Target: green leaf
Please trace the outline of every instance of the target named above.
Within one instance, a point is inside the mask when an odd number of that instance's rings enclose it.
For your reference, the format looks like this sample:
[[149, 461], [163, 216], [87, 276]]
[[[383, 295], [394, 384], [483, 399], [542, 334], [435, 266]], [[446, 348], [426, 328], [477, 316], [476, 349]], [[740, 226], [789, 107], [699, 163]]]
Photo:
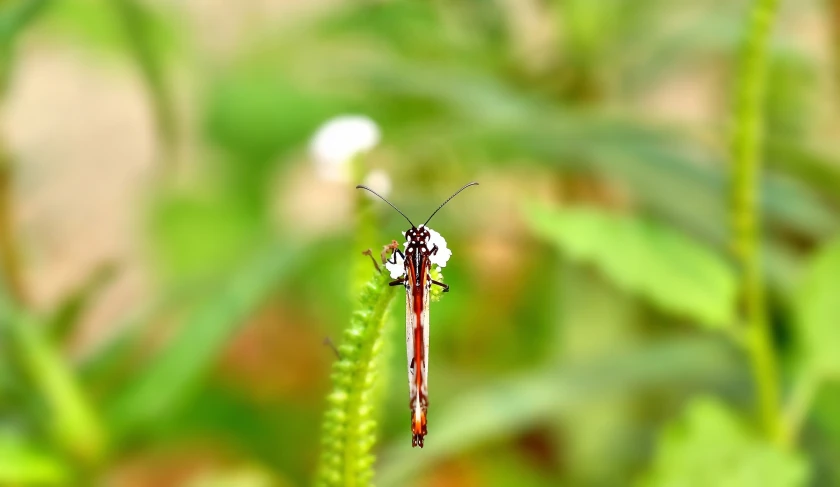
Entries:
[[277, 156], [286, 150], [304, 143], [321, 122], [341, 108], [328, 96], [315, 94], [294, 85], [287, 79], [251, 69], [236, 75], [224, 78], [215, 83], [206, 104], [208, 108], [204, 120], [206, 134], [217, 144], [240, 158], [239, 165], [232, 168], [240, 172], [254, 172], [261, 175]]
[[[46, 26], [53, 33], [58, 33], [70, 39], [104, 51], [121, 51], [127, 47], [128, 38], [118, 10], [107, 3], [87, 0], [63, 0], [54, 2], [48, 14], [45, 18]], [[184, 44], [182, 36], [185, 31], [177, 27], [176, 19], [170, 17], [163, 9], [151, 8], [151, 4], [144, 2], [142, 11], [135, 20], [144, 23], [148, 30], [150, 46], [159, 55], [175, 52]]]
[[0, 92], [4, 92], [12, 69], [14, 51], [14, 45], [18, 36], [40, 16], [51, 2], [47, 0], [16, 0], [3, 2], [0, 8]]
[[207, 194], [177, 193], [163, 195], [157, 202], [150, 219], [150, 230], [153, 247], [161, 269], [166, 273], [164, 277], [176, 283], [192, 282], [210, 277], [229, 270], [241, 262], [242, 256], [251, 253], [266, 231], [266, 223], [263, 215], [248, 202], [230, 192], [208, 190]]
[[[454, 399], [430, 410], [430, 422], [426, 448], [420, 456], [410, 445], [409, 437], [402, 436], [385, 450], [383, 461], [376, 478], [376, 486], [406, 486], [412, 479], [435, 463], [453, 457], [487, 443], [511, 436], [551, 420], [564, 419], [570, 412], [581, 411], [589, 405], [604, 401], [648, 387], [663, 388], [714, 381], [731, 376], [736, 365], [732, 355], [717, 341], [691, 339], [659, 343], [583, 364], [554, 366], [490, 382], [466, 391], [458, 391]], [[446, 395], [440, 395], [442, 402]]]
[[48, 332], [55, 343], [62, 343], [70, 337], [84, 314], [92, 303], [113, 279], [117, 271], [116, 265], [112, 263], [105, 263], [96, 267], [80, 285], [64, 296], [58, 304], [52, 311], [46, 325]]
[[67, 485], [68, 479], [68, 473], [65, 466], [56, 458], [27, 444], [23, 440], [12, 435], [2, 434], [0, 438], [0, 485]]
[[103, 457], [106, 446], [106, 436], [95, 414], [71, 373], [68, 365], [57, 352], [39, 324], [26, 314], [14, 309], [12, 305], [0, 300], [0, 325], [9, 337], [10, 347], [33, 382], [36, 390], [46, 403], [48, 408], [47, 422], [49, 430], [59, 445], [72, 455], [90, 464], [94, 464]]
[[115, 430], [124, 434], [149, 425], [172, 412], [191, 394], [227, 342], [230, 336], [243, 324], [251, 313], [268, 297], [270, 292], [295, 261], [297, 253], [288, 249], [270, 248], [261, 253], [226, 281], [191, 313], [172, 340], [158, 353], [154, 356], [148, 365], [123, 393], [116, 399], [109, 411], [109, 420]]
[[652, 470], [641, 484], [648, 487], [673, 486], [766, 487], [806, 486], [809, 475], [809, 467], [806, 461], [793, 453], [781, 450], [754, 437], [725, 406], [710, 398], [694, 401], [680, 420], [666, 428], [660, 440], [657, 453]]
[[817, 373], [836, 377], [840, 376], [840, 327], [837, 322], [840, 315], [840, 245], [840, 239], [836, 239], [820, 250], [812, 259], [808, 265], [794, 300], [794, 313], [800, 337], [800, 344], [804, 354], [805, 365]]
[[736, 294], [736, 280], [733, 272], [719, 256], [688, 238], [663, 225], [633, 217], [609, 214], [595, 209], [553, 209], [532, 205], [526, 212], [530, 226], [537, 235], [550, 242], [574, 259], [594, 265], [617, 285], [650, 301], [665, 310], [692, 318], [701, 324], [718, 327], [733, 323]]

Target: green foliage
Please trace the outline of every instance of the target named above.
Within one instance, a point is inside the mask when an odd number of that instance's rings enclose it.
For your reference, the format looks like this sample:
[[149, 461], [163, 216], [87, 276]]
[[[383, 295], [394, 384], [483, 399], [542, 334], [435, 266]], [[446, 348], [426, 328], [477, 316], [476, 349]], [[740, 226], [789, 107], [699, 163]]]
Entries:
[[7, 485], [36, 485], [40, 486], [67, 485], [69, 475], [66, 467], [63, 463], [53, 456], [27, 444], [19, 438], [3, 432], [0, 436], [0, 484]]
[[113, 401], [109, 410], [109, 419], [112, 428], [122, 434], [129, 432], [136, 433], [175, 411], [194, 390], [230, 337], [242, 325], [253, 310], [262, 304], [284, 273], [288, 272], [296, 256], [295, 251], [287, 248], [270, 247], [262, 252], [258, 252], [253, 260], [245, 265], [195, 307], [185, 320], [183, 326], [153, 359]]
[[164, 195], [158, 201], [151, 215], [150, 228], [153, 238], [152, 243], [159, 266], [167, 280], [177, 282], [188, 282], [211, 277], [228, 270], [241, 263], [242, 256], [256, 250], [257, 242], [263, 241], [266, 223], [261, 215], [256, 212], [251, 204], [238, 198], [236, 193], [216, 190], [203, 194], [193, 194], [185, 192]]
[[328, 408], [325, 413], [322, 440], [322, 450], [318, 481], [319, 486], [360, 486], [371, 485], [374, 458], [372, 450], [376, 440], [375, 399], [378, 357], [382, 346], [382, 331], [386, 320], [388, 307], [397, 293], [388, 286], [389, 277], [387, 273], [375, 273], [369, 282], [362, 288], [356, 311], [352, 315], [349, 327], [345, 330], [342, 344], [338, 349], [340, 356], [334, 365], [332, 377], [333, 389], [328, 398]]
[[252, 173], [263, 176], [265, 165], [284, 151], [300, 146], [326, 117], [332, 115], [330, 100], [292, 83], [284, 77], [260, 71], [251, 73], [246, 66], [242, 72], [219, 79], [211, 91], [206, 104], [205, 129], [210, 139], [239, 159], [231, 169], [232, 173], [238, 175]]
[[[835, 317], [840, 243], [824, 243], [840, 231], [840, 160], [831, 148], [838, 122], [831, 103], [824, 54], [804, 29], [831, 36], [840, 2], [805, 2], [780, 14], [779, 41], [770, 42], [775, 0], [454, 1], [299, 2], [177, 4], [139, 0], [8, 0], [0, 4], [0, 79], [10, 81], [8, 123], [0, 136], [6, 185], [0, 219], [21, 227], [3, 227], [0, 236], [23, 279], [0, 276], [0, 284], [20, 282], [34, 299], [0, 311], [0, 484], [91, 485], [138, 474], [137, 484], [157, 484], [143, 475], [158, 470], [155, 458], [170, 457], [185, 485], [300, 485], [312, 478], [330, 350], [318, 344], [344, 328], [351, 301], [365, 290], [345, 336], [325, 419], [320, 483], [399, 485], [615, 484], [649, 468], [648, 442], [672, 410], [702, 390], [743, 404], [754, 389], [761, 391], [765, 436], [746, 429], [760, 420], [703, 400], [665, 431], [648, 484], [805, 483], [811, 465], [815, 484], [837, 485], [840, 441], [832, 379], [840, 375]], [[429, 421], [434, 440], [421, 452], [407, 442], [402, 329], [382, 334], [388, 303], [404, 294], [370, 272], [370, 260], [358, 254], [401, 218], [377, 209], [360, 192], [353, 209], [342, 187], [318, 180], [304, 155], [311, 131], [331, 115], [365, 113], [381, 124], [383, 143], [356, 167], [355, 184], [374, 168], [389, 174], [399, 206], [411, 215], [424, 213], [439, 188], [479, 178], [486, 200], [437, 216], [457, 256], [445, 270], [455, 292], [432, 310], [433, 389]], [[57, 149], [123, 150], [99, 124], [98, 107], [80, 107], [77, 126], [55, 125], [51, 114], [67, 109], [76, 93], [102, 88], [127, 116], [113, 131], [148, 122], [158, 138], [149, 146], [145, 129], [132, 134], [144, 161], [154, 148], [155, 169], [183, 161], [176, 171], [149, 171], [114, 160], [101, 181], [85, 170], [53, 182]], [[144, 221], [129, 247], [111, 246], [107, 227], [52, 242], [52, 222], [76, 220], [43, 200], [85, 204], [121, 170], [148, 198], [111, 201]], [[560, 186], [564, 201], [585, 202], [593, 208], [527, 207], [527, 224], [546, 246], [522, 236], [508, 209], [534, 196], [555, 200]], [[756, 388], [723, 334], [710, 338], [704, 329], [668, 326], [684, 320], [734, 333], [754, 364]], [[737, 279], [721, 255], [734, 248], [727, 223], [734, 222], [748, 313], [736, 317]], [[797, 332], [801, 363], [783, 356], [791, 328]], [[42, 113], [21, 113], [41, 90], [48, 92]], [[387, 408], [378, 408], [372, 390], [387, 379]], [[372, 448], [379, 435], [386, 444], [374, 475]], [[725, 109], [734, 80], [737, 114]], [[731, 119], [733, 160], [723, 151]], [[113, 280], [94, 269], [113, 262]], [[620, 206], [627, 216], [595, 208]], [[75, 250], [89, 245], [80, 262]]]
[[840, 378], [840, 327], [837, 320], [840, 314], [840, 241], [835, 240], [826, 245], [813, 257], [805, 271], [794, 302], [794, 311], [803, 354], [804, 366], [817, 374]]
[[63, 343], [75, 330], [85, 312], [112, 280], [116, 272], [115, 266], [109, 265], [104, 265], [95, 269], [89, 277], [76, 289], [72, 292], [68, 293], [64, 300], [55, 307], [45, 325], [52, 340], [58, 343]]
[[[121, 18], [121, 13], [117, 6], [86, 0], [63, 0], [54, 2], [45, 18], [45, 25], [54, 33], [58, 33], [68, 38], [101, 51], [116, 54], [127, 52], [130, 41]], [[156, 10], [144, 3], [134, 11], [136, 16], [135, 21], [144, 25], [150, 49], [158, 56], [170, 54], [181, 48], [184, 41], [173, 17]]]
[[16, 0], [3, 3], [0, 7], [0, 94], [5, 91], [11, 72], [16, 40], [20, 33], [26, 30], [28, 26], [44, 12], [51, 2], [47, 0]]
[[566, 365], [537, 368], [522, 374], [489, 381], [465, 391], [462, 386], [456, 387], [447, 403], [440, 405], [440, 410], [434, 414], [434, 448], [429, 448], [420, 455], [401, 438], [386, 449], [384, 466], [377, 476], [377, 484], [385, 487], [404, 485], [438, 461], [459, 456], [481, 445], [507, 438], [546, 422], [564, 419], [569, 413], [588, 410], [586, 406], [665, 384], [691, 384], [715, 382], [728, 375], [735, 365], [732, 355], [717, 342], [693, 340], [674, 340], [612, 355], [606, 360], [596, 360], [571, 367]]
[[679, 486], [762, 487], [791, 487], [808, 485], [809, 469], [807, 462], [796, 454], [773, 446], [764, 442], [752, 434], [730, 410], [716, 401], [708, 399], [696, 399], [688, 408], [683, 418], [666, 428], [660, 440], [652, 471], [641, 485], [649, 487]]
[[102, 459], [106, 449], [107, 434], [72, 373], [40, 326], [29, 316], [12, 308], [9, 304], [0, 300], [0, 336], [9, 341], [16, 358], [20, 361], [21, 368], [25, 370], [32, 385], [33, 393], [43, 400], [47, 408], [47, 415], [43, 420], [48, 431], [57, 445], [72, 457], [88, 465], [93, 465]]
[[719, 256], [677, 232], [659, 224], [627, 216], [612, 215], [595, 209], [568, 209], [558, 210], [537, 206], [530, 206], [527, 211], [530, 225], [536, 234], [557, 246], [575, 260], [593, 264], [618, 286], [642, 297], [668, 311], [691, 318], [701, 324], [716, 327], [732, 326], [734, 320], [735, 280], [733, 273]]

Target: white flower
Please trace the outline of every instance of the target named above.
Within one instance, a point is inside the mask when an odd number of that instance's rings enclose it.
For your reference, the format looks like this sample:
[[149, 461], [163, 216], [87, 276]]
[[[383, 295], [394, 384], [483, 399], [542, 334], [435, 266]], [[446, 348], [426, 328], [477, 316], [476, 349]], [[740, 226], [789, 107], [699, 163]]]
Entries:
[[377, 145], [380, 139], [380, 130], [376, 123], [368, 117], [360, 115], [343, 115], [332, 118], [320, 126], [310, 141], [310, 152], [314, 160], [319, 175], [325, 179], [333, 181], [349, 181], [350, 173], [349, 163], [356, 155], [368, 151]]
[[[378, 169], [370, 172], [364, 180], [364, 184], [383, 196], [387, 198], [391, 190], [391, 182], [390, 178], [386, 172]], [[371, 198], [375, 198], [377, 197], [369, 192], [365, 192], [366, 195]]]
[[[397, 279], [402, 276], [405, 272], [404, 261], [400, 254], [395, 251], [393, 256], [388, 259], [385, 264], [386, 269], [390, 272], [390, 277], [393, 279]], [[396, 263], [391, 263], [392, 258], [394, 259]]]
[[[448, 249], [446, 241], [441, 235], [441, 234], [432, 229], [421, 224], [418, 228], [424, 228], [428, 230], [430, 234], [430, 237], [428, 241], [428, 247], [431, 251], [436, 245], [439, 248], [435, 254], [430, 256], [430, 262], [441, 267], [445, 267], [452, 254], [452, 251]], [[403, 246], [407, 248], [410, 242], [406, 241]]]
[[437, 264], [440, 268], [445, 267], [452, 254], [452, 251], [448, 249], [446, 241], [439, 233], [430, 228], [426, 227], [430, 234], [429, 246], [430, 250], [436, 246], [439, 248], [435, 254], [430, 256], [430, 260], [432, 264]]

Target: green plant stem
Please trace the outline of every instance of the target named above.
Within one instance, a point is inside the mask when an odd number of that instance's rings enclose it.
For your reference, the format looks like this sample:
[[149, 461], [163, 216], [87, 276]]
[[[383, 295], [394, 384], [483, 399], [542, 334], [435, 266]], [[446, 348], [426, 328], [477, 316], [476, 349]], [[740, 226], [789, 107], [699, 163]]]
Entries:
[[[20, 271], [19, 254], [15, 245], [13, 227], [12, 172], [13, 167], [11, 159], [4, 145], [0, 142], [0, 281], [4, 288], [17, 303], [25, 302], [24, 288]], [[23, 2], [0, 3], [0, 100], [4, 97], [11, 74], [15, 44], [18, 37], [45, 9], [49, 2], [45, 0], [32, 0]]]
[[388, 309], [396, 294], [388, 285], [389, 276], [385, 273], [375, 274], [361, 290], [358, 306], [344, 335], [343, 344], [338, 348], [340, 356], [333, 368], [333, 389], [328, 398], [329, 405], [324, 417], [321, 464], [319, 471], [318, 486], [348, 486], [352, 487], [369, 485], [373, 475], [372, 466], [374, 459], [371, 451], [375, 441], [375, 424], [373, 412], [375, 408], [376, 365], [382, 344], [382, 333]]
[[779, 420], [779, 399], [777, 365], [770, 334], [766, 309], [759, 243], [760, 238], [758, 194], [763, 116], [762, 110], [767, 80], [767, 55], [769, 39], [777, 7], [777, 0], [754, 0], [747, 31], [747, 36], [740, 61], [740, 71], [737, 83], [735, 115], [735, 128], [733, 136], [732, 153], [734, 175], [733, 198], [734, 251], [741, 268], [744, 320], [747, 326], [746, 339], [757, 390], [759, 411], [763, 430], [768, 438], [777, 439]]
[[[375, 219], [375, 213], [370, 194], [365, 191], [354, 189], [354, 202], [355, 228], [354, 251], [361, 252], [367, 250], [371, 242], [380, 242]], [[354, 257], [356, 265], [353, 270], [351, 293], [351, 299], [355, 299], [368, 280], [371, 266], [368, 259], [358, 259]], [[354, 185], [360, 183], [364, 178], [367, 168], [363, 155], [359, 154], [350, 161], [352, 178]], [[371, 249], [375, 259], [379, 254], [378, 249]]]
[[148, 15], [143, 6], [133, 0], [115, 0], [114, 6], [123, 22], [129, 43], [144, 80], [153, 108], [158, 136], [161, 146], [161, 152], [164, 160], [171, 164], [175, 162], [175, 155], [178, 140], [177, 121], [173, 106], [173, 99], [165, 77], [164, 63], [155, 51], [151, 37]]
[[12, 179], [12, 166], [4, 147], [0, 144], [0, 280], [5, 290], [16, 303], [22, 304], [26, 302], [25, 290], [21, 274], [19, 255], [14, 239], [13, 210], [13, 203], [11, 183]]
[[792, 447], [798, 440], [799, 434], [813, 402], [823, 380], [822, 376], [813, 370], [805, 369], [801, 374], [796, 381], [790, 398], [785, 408], [784, 412], [783, 421], [780, 433], [780, 443], [787, 448]]

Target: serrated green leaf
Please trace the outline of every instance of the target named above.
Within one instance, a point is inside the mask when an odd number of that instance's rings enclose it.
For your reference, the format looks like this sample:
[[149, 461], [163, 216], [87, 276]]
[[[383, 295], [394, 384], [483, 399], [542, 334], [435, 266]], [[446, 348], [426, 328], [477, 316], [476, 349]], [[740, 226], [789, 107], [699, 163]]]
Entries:
[[647, 487], [673, 486], [762, 487], [789, 487], [807, 485], [809, 470], [807, 462], [793, 453], [784, 451], [755, 438], [725, 406], [712, 399], [701, 399], [691, 404], [684, 417], [667, 427], [660, 440], [652, 471], [640, 484]]
[[595, 209], [578, 208], [561, 210], [531, 205], [527, 210], [529, 224], [535, 233], [558, 247], [572, 258], [595, 266], [618, 286], [646, 299], [665, 310], [692, 318], [701, 324], [718, 327], [727, 326], [733, 322], [736, 293], [736, 280], [734, 274], [722, 259], [713, 252], [666, 226], [634, 217], [609, 214]]
[[795, 297], [794, 310], [806, 367], [810, 367], [814, 372], [834, 376], [840, 376], [840, 327], [837, 322], [840, 314], [840, 240], [835, 240], [827, 245], [814, 256], [807, 267], [801, 284]]

